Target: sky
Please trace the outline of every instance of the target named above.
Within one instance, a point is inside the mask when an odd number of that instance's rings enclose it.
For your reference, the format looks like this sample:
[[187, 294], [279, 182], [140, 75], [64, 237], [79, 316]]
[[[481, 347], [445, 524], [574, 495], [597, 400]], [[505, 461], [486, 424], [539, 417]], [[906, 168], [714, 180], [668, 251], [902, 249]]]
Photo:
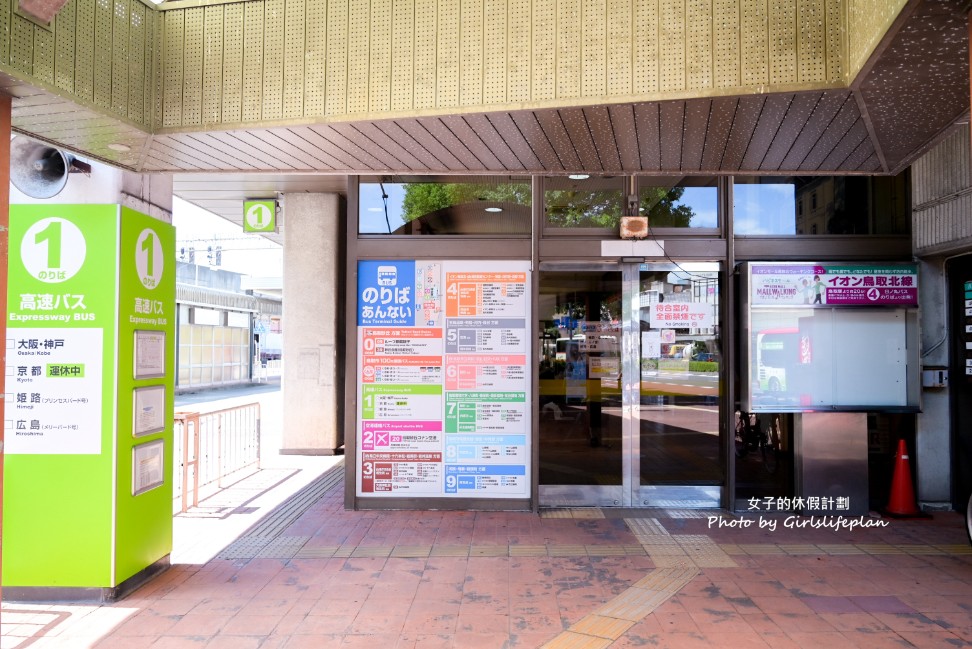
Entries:
[[200, 265], [213, 265], [208, 263], [208, 248], [222, 246], [220, 269], [258, 277], [279, 277], [282, 273], [282, 247], [257, 234], [244, 233], [241, 226], [184, 201], [177, 197], [173, 197], [173, 224], [176, 228], [176, 255], [179, 260], [186, 261], [180, 254], [184, 247], [187, 251], [192, 247], [196, 249], [195, 262]]

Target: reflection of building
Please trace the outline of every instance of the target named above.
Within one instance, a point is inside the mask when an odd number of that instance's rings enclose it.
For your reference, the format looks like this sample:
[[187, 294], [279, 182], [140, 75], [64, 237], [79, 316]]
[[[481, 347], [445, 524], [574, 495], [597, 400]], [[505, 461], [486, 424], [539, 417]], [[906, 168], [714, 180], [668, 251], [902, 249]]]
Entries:
[[[179, 262], [177, 266], [177, 280], [176, 297], [178, 308], [177, 353], [177, 390], [182, 391], [250, 382], [254, 375], [255, 334], [257, 329], [280, 330], [281, 302], [279, 298], [247, 294], [241, 287], [242, 275], [235, 273]], [[276, 358], [282, 353], [278, 347]]]
[[813, 177], [796, 180], [796, 234], [878, 234], [907, 231], [910, 178], [908, 173], [893, 177], [837, 176]]

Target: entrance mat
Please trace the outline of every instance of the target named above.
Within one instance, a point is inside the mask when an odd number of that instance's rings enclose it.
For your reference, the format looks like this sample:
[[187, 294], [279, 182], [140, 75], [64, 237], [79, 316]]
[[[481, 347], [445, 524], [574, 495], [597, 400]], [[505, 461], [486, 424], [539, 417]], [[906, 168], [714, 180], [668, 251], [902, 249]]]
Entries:
[[543, 646], [544, 649], [564, 649], [608, 647], [636, 623], [640, 621], [673, 596], [698, 574], [698, 570], [692, 566], [655, 569], [622, 593], [576, 623]]

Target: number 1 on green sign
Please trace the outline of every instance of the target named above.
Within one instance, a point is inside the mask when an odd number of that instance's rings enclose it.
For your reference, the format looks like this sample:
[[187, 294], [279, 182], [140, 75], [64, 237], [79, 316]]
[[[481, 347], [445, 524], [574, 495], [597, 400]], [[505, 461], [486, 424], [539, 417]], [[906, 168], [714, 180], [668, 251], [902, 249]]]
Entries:
[[36, 233], [35, 238], [35, 244], [47, 243], [47, 267], [52, 269], [61, 267], [61, 252], [62, 230], [62, 223], [57, 220], [51, 220], [44, 229]]
[[154, 276], [154, 267], [153, 263], [154, 253], [154, 244], [155, 236], [153, 232], [148, 232], [141, 246], [141, 250], [146, 253], [147, 257], [146, 274], [149, 278]]

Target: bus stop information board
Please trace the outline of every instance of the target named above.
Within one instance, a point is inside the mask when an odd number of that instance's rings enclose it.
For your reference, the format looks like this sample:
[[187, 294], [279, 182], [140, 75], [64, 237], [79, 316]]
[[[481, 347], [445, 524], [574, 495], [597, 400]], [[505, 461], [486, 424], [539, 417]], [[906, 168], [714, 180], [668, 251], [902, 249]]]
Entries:
[[917, 409], [920, 394], [918, 376], [918, 270], [916, 264], [884, 262], [870, 263], [819, 263], [751, 262], [746, 264], [743, 344], [748, 376], [740, 396], [743, 408], [749, 411], [776, 412], [790, 411], [863, 412], [887, 410], [908, 411]]
[[446, 261], [397, 261], [361, 261], [358, 266], [358, 343], [357, 492], [358, 496], [399, 497], [526, 498], [529, 494], [529, 379], [527, 350], [530, 297], [528, 262]]

